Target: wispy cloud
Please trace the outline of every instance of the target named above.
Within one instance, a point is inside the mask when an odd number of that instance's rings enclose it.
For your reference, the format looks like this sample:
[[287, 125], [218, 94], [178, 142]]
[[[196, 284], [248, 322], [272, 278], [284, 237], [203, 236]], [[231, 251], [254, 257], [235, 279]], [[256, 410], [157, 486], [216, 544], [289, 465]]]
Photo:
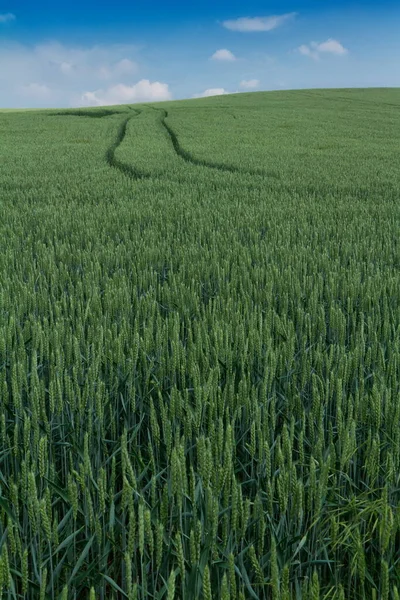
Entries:
[[331, 38], [322, 43], [312, 42], [308, 45], [303, 44], [297, 49], [302, 55], [307, 56], [315, 60], [319, 60], [321, 54], [326, 53], [341, 56], [348, 54], [348, 50], [338, 41]]
[[257, 79], [251, 79], [249, 80], [242, 80], [240, 83], [240, 87], [243, 89], [254, 89], [260, 86], [260, 81]]
[[69, 62], [64, 61], [60, 63], [55, 63], [58, 65], [61, 72], [66, 75], [73, 73], [76, 68], [77, 67], [73, 64]]
[[211, 57], [212, 60], [223, 61], [235, 61], [236, 59], [235, 55], [229, 50], [227, 49], [218, 49]]
[[137, 64], [129, 59], [125, 58], [115, 63], [105, 64], [100, 68], [99, 73], [100, 78], [105, 79], [110, 79], [114, 78], [133, 74], [137, 72], [138, 68]]
[[170, 100], [172, 96], [167, 83], [151, 82], [146, 79], [144, 79], [131, 86], [122, 84], [112, 86], [105, 90], [88, 91], [83, 94], [81, 99], [83, 104], [87, 106], [98, 106], [113, 105], [131, 103], [136, 103], [150, 101], [157, 101]]
[[[64, 45], [56, 42], [44, 43], [32, 46], [7, 42], [0, 45], [0, 84], [1, 94], [0, 105], [17, 107], [29, 105], [34, 107], [75, 105], [81, 101], [82, 94], [87, 91], [103, 90], [121, 84], [131, 86], [144, 76], [136, 76], [139, 69], [136, 59], [138, 51], [137, 46], [118, 44], [114, 45], [80, 46]], [[45, 86], [52, 93], [45, 92], [45, 89], [36, 86]]]
[[279, 27], [289, 20], [295, 17], [297, 13], [293, 12], [281, 15], [277, 15], [260, 17], [244, 17], [233, 20], [229, 20], [223, 21], [222, 25], [229, 30], [243, 32], [261, 32], [270, 31]]
[[0, 24], [5, 23], [12, 21], [16, 19], [16, 17], [14, 14], [10, 13], [0, 13]]

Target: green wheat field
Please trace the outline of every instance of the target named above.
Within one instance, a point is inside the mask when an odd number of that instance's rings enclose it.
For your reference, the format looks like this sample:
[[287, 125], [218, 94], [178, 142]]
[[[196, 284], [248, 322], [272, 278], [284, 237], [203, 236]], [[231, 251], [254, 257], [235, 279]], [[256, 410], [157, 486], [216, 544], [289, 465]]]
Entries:
[[400, 89], [343, 89], [238, 94], [195, 100], [77, 110], [3, 111], [0, 115], [0, 587], [3, 599], [76, 600], [400, 600]]

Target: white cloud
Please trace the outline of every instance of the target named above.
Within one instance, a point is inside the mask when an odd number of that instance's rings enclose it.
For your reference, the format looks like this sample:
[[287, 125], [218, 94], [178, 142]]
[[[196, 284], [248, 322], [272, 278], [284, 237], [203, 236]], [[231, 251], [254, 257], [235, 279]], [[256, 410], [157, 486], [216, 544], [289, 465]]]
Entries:
[[338, 41], [331, 38], [322, 43], [312, 42], [308, 45], [304, 44], [298, 47], [298, 51], [303, 55], [314, 59], [315, 60], [319, 60], [321, 53], [328, 53], [336, 55], [344, 55], [348, 53], [348, 50]]
[[231, 93], [223, 88], [209, 88], [200, 94], [192, 96], [195, 98], [208, 97], [228, 94]]
[[158, 82], [150, 82], [146, 78], [131, 86], [122, 84], [112, 86], [105, 90], [88, 91], [83, 94], [81, 100], [85, 106], [99, 106], [112, 105], [153, 101], [162, 101], [171, 99], [172, 95], [167, 84]]
[[311, 57], [312, 58], [317, 59], [319, 58], [318, 53], [312, 50], [310, 46], [304, 44], [300, 46], [299, 45], [298, 50], [302, 55]]
[[229, 50], [227, 49], [218, 49], [211, 57], [212, 60], [223, 61], [235, 61], [236, 59], [235, 55]]
[[318, 51], [321, 52], [326, 52], [339, 55], [348, 54], [348, 49], [344, 48], [342, 44], [336, 40], [332, 39], [328, 39], [327, 41], [322, 43], [318, 45]]
[[[82, 102], [87, 106], [97, 106], [106, 105], [106, 101], [104, 99], [103, 101], [98, 97], [99, 91], [95, 92], [85, 92], [82, 96]], [[111, 105], [113, 104], [112, 102]]]
[[0, 24], [2, 23], [6, 23], [12, 21], [16, 19], [15, 15], [11, 13], [2, 13], [4, 14], [0, 14]]
[[227, 20], [222, 23], [224, 27], [233, 31], [246, 32], [251, 32], [270, 31], [280, 26], [289, 20], [295, 17], [297, 13], [293, 12], [287, 14], [262, 17], [244, 17], [233, 20]]
[[240, 83], [240, 87], [246, 89], [254, 89], [260, 86], [260, 81], [257, 79], [252, 79], [250, 80], [242, 80]]

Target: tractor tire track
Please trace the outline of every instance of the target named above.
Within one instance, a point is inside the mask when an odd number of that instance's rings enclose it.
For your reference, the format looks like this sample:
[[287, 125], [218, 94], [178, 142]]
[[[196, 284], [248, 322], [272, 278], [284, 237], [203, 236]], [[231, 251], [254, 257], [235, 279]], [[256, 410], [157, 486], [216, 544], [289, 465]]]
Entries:
[[115, 141], [111, 145], [107, 150], [105, 156], [107, 164], [112, 168], [119, 170], [120, 172], [134, 180], [146, 179], [150, 179], [152, 175], [147, 174], [135, 169], [135, 167], [116, 158], [115, 153], [126, 137], [127, 128], [129, 121], [138, 116], [142, 112], [139, 110], [133, 109], [137, 113], [128, 117], [123, 120], [119, 127]]
[[[143, 173], [136, 169], [131, 165], [117, 159], [115, 155], [118, 148], [122, 143], [126, 136], [128, 123], [132, 119], [138, 116], [143, 111], [129, 107], [136, 114], [131, 114], [122, 121], [118, 129], [116, 138], [112, 144], [107, 149], [105, 155], [105, 159], [108, 166], [117, 170], [134, 180], [149, 179], [152, 175]], [[105, 109], [97, 112], [77, 110], [78, 111], [65, 111], [48, 115], [49, 116], [72, 116], [81, 117], [102, 118], [118, 114], [121, 115], [125, 113], [118, 111], [114, 111]]]
[[63, 116], [88, 117], [93, 118], [103, 118], [108, 116], [117, 115], [115, 114], [121, 115], [124, 113], [120, 111], [115, 111], [104, 109], [105, 110], [91, 111], [80, 110], [70, 111], [65, 111], [54, 113], [49, 114], [50, 117]]
[[[284, 182], [280, 176], [274, 173], [242, 169], [233, 166], [214, 163], [198, 159], [182, 148], [174, 131], [165, 121], [169, 114], [166, 110], [149, 106], [147, 107], [160, 113], [160, 123], [165, 129], [170, 139], [176, 154], [186, 162], [199, 166], [203, 166], [224, 172], [262, 176], [264, 180], [262, 184], [264, 191], [278, 189], [282, 191], [293, 192], [292, 186]], [[145, 173], [136, 169], [131, 165], [116, 158], [115, 153], [126, 137], [127, 129], [129, 121], [140, 114], [143, 110], [128, 108], [136, 113], [127, 117], [120, 123], [116, 138], [106, 151], [105, 158], [107, 164], [133, 180], [152, 180], [156, 181], [169, 180], [185, 184], [185, 179], [177, 179], [176, 175], [171, 178], [153, 173]], [[391, 200], [397, 201], [397, 191], [393, 184], [388, 183], [375, 189], [346, 186], [318, 186], [311, 184], [305, 184], [300, 186], [295, 190], [296, 194], [305, 193], [310, 196], [318, 197], [322, 200], [336, 195], [345, 196], [366, 200], [376, 193], [380, 193]], [[237, 184], [247, 190], [260, 190], [260, 183], [239, 180]], [[67, 112], [48, 115], [49, 116], [71, 115], [82, 117], [89, 116], [81, 111], [75, 113]], [[124, 113], [105, 110], [95, 116], [99, 118]], [[279, 180], [279, 183], [273, 183], [272, 179]]]
[[223, 172], [229, 172], [235, 174], [243, 174], [247, 175], [280, 179], [280, 176], [273, 172], [268, 172], [260, 170], [244, 169], [230, 165], [226, 165], [221, 163], [217, 163], [197, 158], [194, 156], [180, 145], [177, 135], [172, 128], [166, 121], [169, 113], [164, 109], [159, 109], [148, 106], [160, 113], [161, 118], [160, 120], [170, 139], [176, 154], [186, 162], [198, 166], [209, 168]]
[[[237, 168], [231, 165], [223, 165], [198, 159], [182, 148], [175, 133], [165, 120], [168, 116], [168, 112], [164, 109], [157, 109], [153, 107], [148, 107], [161, 112], [161, 122], [170, 137], [172, 144], [177, 155], [187, 162], [199, 166], [203, 166], [225, 172], [255, 176], [260, 176], [264, 178], [263, 189], [267, 189], [274, 190], [278, 189], [293, 192], [293, 188], [282, 180], [281, 176], [273, 172]], [[322, 198], [328, 198], [332, 195], [346, 195], [362, 199], [369, 199], [376, 191], [369, 188], [354, 188], [347, 186], [343, 187], [339, 186], [328, 186], [328, 187], [306, 184], [301, 187], [307, 194]], [[394, 201], [396, 191], [394, 186], [388, 184], [381, 188], [382, 192], [392, 196]], [[246, 184], [248, 188], [259, 189], [261, 183], [260, 181], [251, 186]]]

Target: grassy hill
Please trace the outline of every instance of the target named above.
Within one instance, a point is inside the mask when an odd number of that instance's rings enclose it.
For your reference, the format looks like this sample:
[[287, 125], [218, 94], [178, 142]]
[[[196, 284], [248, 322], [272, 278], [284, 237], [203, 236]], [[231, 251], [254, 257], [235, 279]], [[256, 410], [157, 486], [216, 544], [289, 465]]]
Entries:
[[399, 89], [344, 89], [239, 94], [194, 100], [90, 109], [0, 112], [0, 585], [5, 598], [180, 600], [399, 599], [400, 582], [400, 252]]

